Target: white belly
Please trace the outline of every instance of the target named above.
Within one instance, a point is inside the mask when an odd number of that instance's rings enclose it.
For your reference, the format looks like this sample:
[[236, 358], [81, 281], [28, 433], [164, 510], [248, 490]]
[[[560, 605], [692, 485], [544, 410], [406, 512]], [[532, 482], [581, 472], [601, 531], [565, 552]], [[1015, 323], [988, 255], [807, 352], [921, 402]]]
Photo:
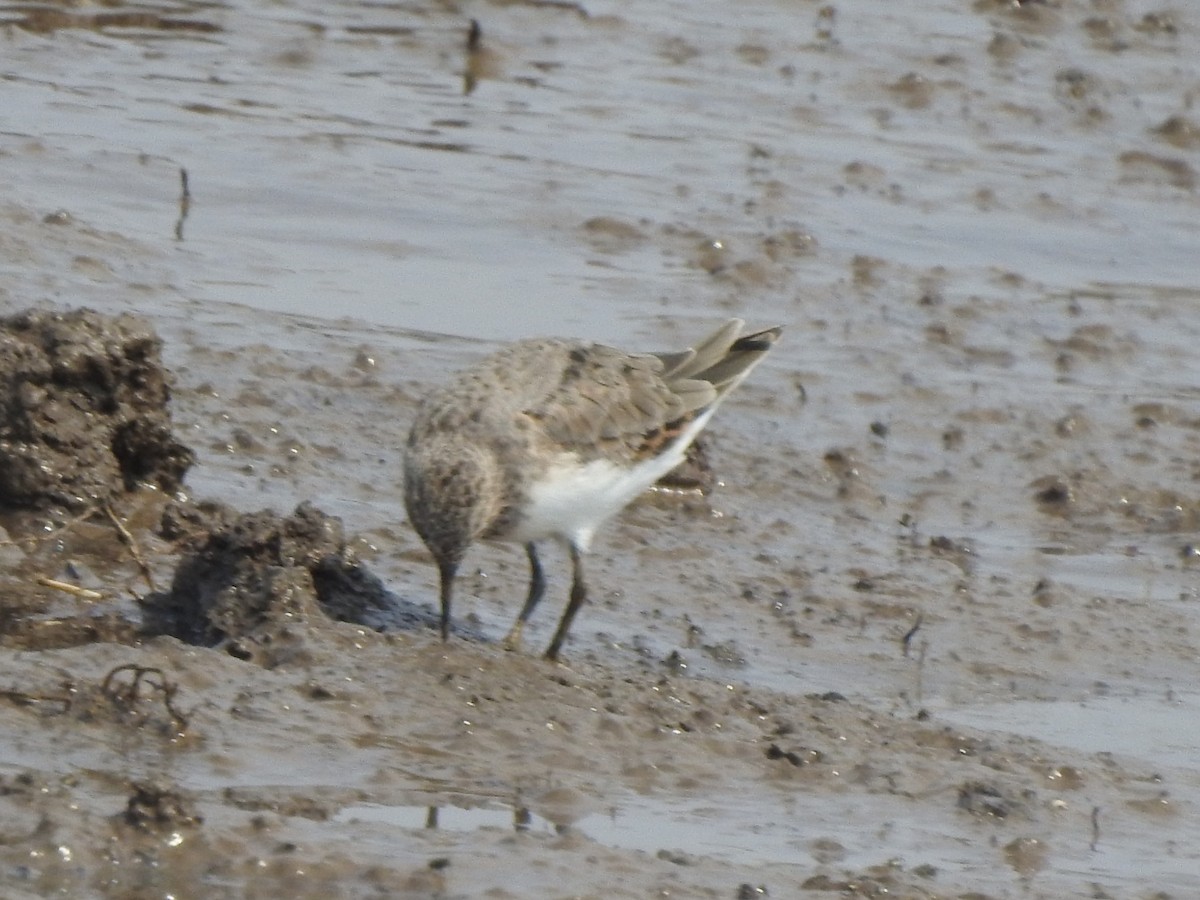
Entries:
[[515, 528], [504, 539], [523, 543], [555, 536], [572, 543], [581, 550], [587, 550], [596, 529], [683, 461], [688, 446], [712, 413], [711, 409], [691, 424], [685, 433], [663, 454], [643, 460], [631, 469], [600, 458], [581, 465], [573, 454], [565, 454], [530, 491], [528, 504]]

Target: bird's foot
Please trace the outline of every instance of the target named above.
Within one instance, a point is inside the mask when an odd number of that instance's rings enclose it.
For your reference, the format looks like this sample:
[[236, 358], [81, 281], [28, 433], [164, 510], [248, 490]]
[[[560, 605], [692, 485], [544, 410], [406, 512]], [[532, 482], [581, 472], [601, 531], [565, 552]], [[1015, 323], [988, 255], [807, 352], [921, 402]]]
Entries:
[[517, 621], [512, 627], [501, 643], [503, 647], [506, 651], [517, 651], [521, 650], [523, 622]]

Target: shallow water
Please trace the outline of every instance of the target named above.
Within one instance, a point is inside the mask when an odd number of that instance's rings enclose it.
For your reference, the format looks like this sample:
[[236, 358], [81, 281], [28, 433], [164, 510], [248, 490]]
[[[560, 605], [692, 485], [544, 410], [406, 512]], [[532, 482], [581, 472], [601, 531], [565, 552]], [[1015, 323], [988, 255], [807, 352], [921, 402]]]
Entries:
[[[725, 314], [787, 326], [786, 340], [711, 427], [721, 487], [709, 512], [661, 498], [634, 508], [600, 538], [591, 571], [602, 595], [578, 624], [574, 647], [620, 669], [682, 653], [684, 677], [757, 686], [797, 697], [834, 691], [881, 715], [933, 717], [1009, 741], [1042, 740], [1083, 769], [1108, 752], [1127, 760], [1112, 783], [1136, 791], [1143, 773], [1164, 772], [1177, 819], [1106, 817], [1104, 860], [1086, 852], [1086, 822], [1031, 875], [986, 852], [971, 819], [875, 844], [881, 821], [908, 835], [927, 811], [864, 793], [813, 793], [803, 810], [858, 872], [886, 857], [933, 859], [955, 886], [982, 884], [999, 896], [1058, 895], [1098, 879], [1119, 893], [1140, 890], [1152, 868], [1163, 890], [1186, 891], [1196, 852], [1166, 843], [1196, 812], [1200, 786], [1188, 755], [1198, 620], [1194, 564], [1198, 392], [1196, 122], [1195, 12], [1147, 3], [740, 3], [736, 18], [716, 3], [314, 4], [181, 4], [157, 9], [216, 29], [6, 26], [0, 142], [10, 186], [0, 213], [0, 310], [41, 303], [138, 310], [156, 322], [179, 380], [175, 415], [203, 461], [188, 480], [192, 491], [249, 509], [313, 499], [361, 536], [362, 554], [402, 601], [431, 604], [434, 574], [401, 519], [396, 458], [416, 396], [496, 342], [536, 333], [577, 334], [649, 350], [684, 344]], [[719, 858], [719, 836], [766, 822], [752, 852], [802, 867], [811, 834], [782, 812], [774, 787], [724, 786], [707, 800], [620, 797], [578, 827], [599, 844]], [[480, 549], [465, 590], [479, 635], [499, 636], [514, 613], [525, 569], [519, 552]], [[221, 778], [191, 776], [198, 790], [257, 781], [280, 760], [248, 753]], [[5, 754], [7, 766], [34, 766], [37, 746]], [[920, 749], [893, 747], [897, 768], [921, 762]], [[482, 51], [466, 51], [469, 19], [482, 25]], [[179, 169], [187, 169], [191, 200], [181, 220]], [[373, 754], [356, 763], [352, 785], [382, 762]], [[1048, 841], [1057, 828], [1032, 815], [1028, 829]], [[529, 634], [542, 644], [552, 625], [548, 611]], [[380, 808], [421, 809], [421, 802], [391, 797]], [[667, 820], [672, 841], [644, 837]], [[558, 557], [551, 590], [565, 590]]]

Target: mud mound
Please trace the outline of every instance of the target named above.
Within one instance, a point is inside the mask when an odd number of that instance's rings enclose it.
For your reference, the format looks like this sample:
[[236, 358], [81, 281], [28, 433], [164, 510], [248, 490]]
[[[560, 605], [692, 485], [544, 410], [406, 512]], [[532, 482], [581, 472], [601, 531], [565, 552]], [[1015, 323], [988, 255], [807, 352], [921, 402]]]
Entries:
[[170, 491], [177, 488], [194, 460], [194, 452], [173, 438], [169, 411], [170, 375], [161, 364], [161, 341], [146, 322], [130, 314], [111, 318], [86, 309], [60, 313], [31, 310], [0, 320], [0, 505], [11, 508], [78, 508], [107, 501], [146, 482]]
[[164, 516], [163, 536], [192, 543], [196, 549], [185, 555], [176, 570], [170, 592], [146, 599], [147, 631], [172, 635], [193, 644], [224, 647], [231, 655], [270, 667], [305, 657], [309, 625], [328, 619], [372, 625], [371, 618], [391, 605], [379, 580], [362, 568], [346, 546], [342, 522], [305, 501], [287, 518], [267, 510], [239, 515], [219, 503], [194, 506], [175, 504]]

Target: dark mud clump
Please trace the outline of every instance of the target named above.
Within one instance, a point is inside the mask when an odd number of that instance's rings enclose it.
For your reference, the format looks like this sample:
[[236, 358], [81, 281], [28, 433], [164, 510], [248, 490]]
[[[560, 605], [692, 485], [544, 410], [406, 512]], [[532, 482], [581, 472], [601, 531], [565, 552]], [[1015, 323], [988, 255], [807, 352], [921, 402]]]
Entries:
[[[148, 486], [174, 492], [196, 456], [173, 437], [169, 409], [171, 377], [161, 364], [161, 341], [147, 324], [134, 316], [109, 317], [87, 310], [64, 312], [27, 311], [0, 321], [0, 511], [8, 510], [0, 537], [11, 565], [0, 576], [0, 642], [29, 649], [117, 640], [125, 643], [147, 635], [169, 634], [193, 644], [223, 647], [234, 656], [272, 667], [307, 654], [309, 626], [335, 619], [377, 628], [396, 624], [395, 610], [378, 580], [359, 565], [347, 548], [342, 522], [306, 503], [284, 518], [269, 511], [241, 514], [222, 504], [165, 499], [159, 491], [137, 491]], [[54, 541], [43, 540], [41, 519], [30, 529], [21, 510], [79, 513], [59, 525]], [[178, 557], [170, 591], [159, 591], [153, 574]], [[142, 598], [133, 593], [130, 577], [133, 566], [151, 592]], [[74, 595], [74, 612], [57, 616], [65, 597]], [[118, 598], [132, 594], [139, 604], [121, 606]]]
[[347, 547], [342, 522], [305, 501], [285, 518], [267, 510], [239, 515], [222, 505], [189, 506], [176, 503], [164, 516], [163, 536], [195, 543], [176, 568], [170, 593], [154, 595], [146, 599], [147, 631], [169, 634], [193, 644], [224, 647], [231, 655], [270, 667], [306, 658], [309, 628], [329, 618], [374, 626], [391, 605], [381, 582], [362, 567]]
[[0, 320], [0, 506], [11, 508], [81, 508], [106, 502], [145, 483], [170, 491], [177, 489], [195, 458], [194, 452], [173, 438], [169, 411], [170, 375], [161, 364], [161, 341], [147, 323], [131, 314], [111, 318], [86, 309], [67, 312], [28, 311]]

